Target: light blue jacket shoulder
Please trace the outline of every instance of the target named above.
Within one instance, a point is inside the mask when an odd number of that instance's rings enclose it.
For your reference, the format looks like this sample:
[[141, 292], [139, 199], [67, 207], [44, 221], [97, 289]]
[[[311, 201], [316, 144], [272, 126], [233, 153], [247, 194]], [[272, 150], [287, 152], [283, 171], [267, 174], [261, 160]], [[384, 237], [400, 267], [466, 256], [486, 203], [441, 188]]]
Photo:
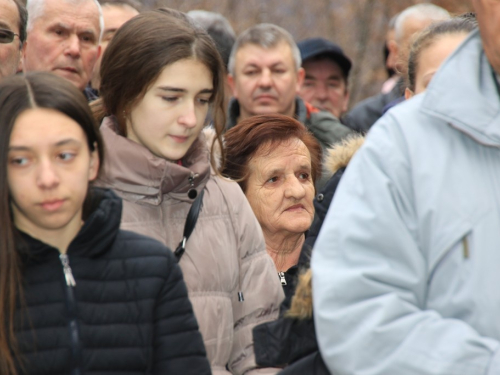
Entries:
[[368, 134], [364, 145], [353, 158], [339, 186], [315, 246], [312, 258], [314, 306], [317, 335], [323, 358], [333, 374], [464, 374], [500, 374], [500, 291], [500, 147], [500, 102], [495, 75], [484, 53], [477, 30], [457, 49], [436, 74], [425, 93], [395, 107], [379, 120]]

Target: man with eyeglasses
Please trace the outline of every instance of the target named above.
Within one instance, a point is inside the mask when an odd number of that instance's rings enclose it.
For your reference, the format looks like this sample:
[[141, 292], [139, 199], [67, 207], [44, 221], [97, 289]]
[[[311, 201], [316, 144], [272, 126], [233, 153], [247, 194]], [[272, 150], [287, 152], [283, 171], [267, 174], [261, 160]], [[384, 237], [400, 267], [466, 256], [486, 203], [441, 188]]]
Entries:
[[103, 27], [103, 18], [101, 8], [97, 0], [28, 0], [27, 9], [29, 14], [27, 28], [28, 33], [26, 43], [23, 50], [23, 66], [24, 72], [39, 71], [48, 71], [67, 79], [86, 94], [88, 101], [97, 98], [89, 92], [85, 90], [90, 80], [94, 66], [100, 54], [100, 40]]
[[26, 37], [26, 28], [27, 14], [25, 9], [18, 0], [0, 0], [0, 79], [15, 74], [20, 68], [21, 49]]

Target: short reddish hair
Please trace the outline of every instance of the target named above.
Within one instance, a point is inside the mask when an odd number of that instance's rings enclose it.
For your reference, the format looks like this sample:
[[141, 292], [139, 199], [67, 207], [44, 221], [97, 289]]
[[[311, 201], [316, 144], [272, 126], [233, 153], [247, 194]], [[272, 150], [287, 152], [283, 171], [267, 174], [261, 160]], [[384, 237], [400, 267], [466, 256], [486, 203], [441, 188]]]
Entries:
[[291, 117], [278, 114], [254, 116], [243, 120], [225, 133], [224, 139], [225, 143], [226, 159], [224, 167], [221, 172], [223, 176], [230, 178], [238, 182], [243, 191], [246, 192], [246, 185], [249, 175], [249, 162], [261, 149], [263, 145], [284, 143], [293, 139], [297, 139], [303, 142], [309, 151], [311, 158], [311, 176], [314, 183], [319, 176], [321, 169], [321, 147], [316, 139], [307, 129], [304, 125]]

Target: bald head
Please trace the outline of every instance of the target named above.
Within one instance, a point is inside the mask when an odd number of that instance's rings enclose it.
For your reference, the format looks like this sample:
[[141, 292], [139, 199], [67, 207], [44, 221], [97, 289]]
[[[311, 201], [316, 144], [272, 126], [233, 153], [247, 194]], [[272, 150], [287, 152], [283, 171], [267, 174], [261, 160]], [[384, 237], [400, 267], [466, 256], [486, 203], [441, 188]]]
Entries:
[[413, 41], [420, 32], [433, 23], [449, 19], [451, 18], [450, 14], [444, 9], [438, 6], [431, 4], [418, 4], [405, 9], [397, 18], [395, 24], [395, 41], [397, 48], [397, 69], [402, 75], [406, 75], [407, 69], [409, 50]]

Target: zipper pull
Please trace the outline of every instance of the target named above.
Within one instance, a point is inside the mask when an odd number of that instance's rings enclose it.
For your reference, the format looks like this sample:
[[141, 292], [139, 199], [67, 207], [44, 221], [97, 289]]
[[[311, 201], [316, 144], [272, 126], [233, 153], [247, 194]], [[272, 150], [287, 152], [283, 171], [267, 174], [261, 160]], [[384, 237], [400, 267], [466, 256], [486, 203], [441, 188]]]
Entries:
[[285, 277], [285, 276], [284, 272], [278, 272], [278, 275], [280, 279], [281, 283], [282, 286], [286, 286], [287, 284]]
[[69, 264], [69, 260], [67, 254], [60, 254], [60, 259], [62, 264], [66, 282], [67, 285], [71, 287], [75, 287], [76, 286], [76, 282], [73, 276], [72, 271]]

